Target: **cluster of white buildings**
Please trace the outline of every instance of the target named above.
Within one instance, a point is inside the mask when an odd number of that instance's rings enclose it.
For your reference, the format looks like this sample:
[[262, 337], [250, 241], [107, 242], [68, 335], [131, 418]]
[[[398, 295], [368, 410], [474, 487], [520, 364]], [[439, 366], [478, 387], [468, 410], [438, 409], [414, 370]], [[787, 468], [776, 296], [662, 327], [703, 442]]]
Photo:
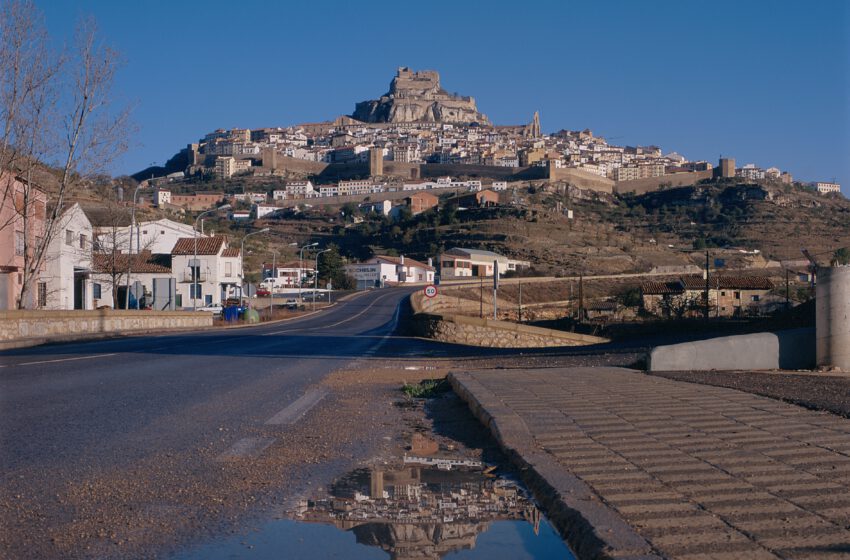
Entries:
[[339, 124], [326, 123], [279, 128], [218, 130], [206, 135], [199, 143], [190, 145], [191, 162], [199, 162], [206, 156], [215, 156], [215, 172], [223, 178], [237, 173], [250, 171], [251, 159], [261, 160], [267, 149], [284, 156], [315, 162], [336, 163], [368, 163], [370, 149], [378, 149], [385, 160], [407, 163], [433, 163], [506, 167], [553, 166], [557, 168], [574, 167], [615, 180], [626, 180], [660, 176], [671, 172], [709, 170], [713, 166], [705, 161], [692, 162], [674, 152], [665, 155], [657, 146], [615, 146], [588, 131], [562, 131], [549, 135], [530, 136], [526, 126], [488, 126], [441, 123], [396, 123], [380, 124], [360, 123], [351, 119], [339, 119]]
[[162, 310], [185, 309], [222, 303], [226, 298], [238, 296], [242, 281], [242, 258], [239, 247], [231, 247], [226, 237], [196, 233], [192, 226], [166, 219], [140, 222], [135, 225], [94, 225], [80, 204], [74, 204], [65, 211], [54, 225], [55, 229], [47, 249], [42, 272], [37, 282], [38, 308], [55, 310], [92, 309], [107, 307], [149, 308]]

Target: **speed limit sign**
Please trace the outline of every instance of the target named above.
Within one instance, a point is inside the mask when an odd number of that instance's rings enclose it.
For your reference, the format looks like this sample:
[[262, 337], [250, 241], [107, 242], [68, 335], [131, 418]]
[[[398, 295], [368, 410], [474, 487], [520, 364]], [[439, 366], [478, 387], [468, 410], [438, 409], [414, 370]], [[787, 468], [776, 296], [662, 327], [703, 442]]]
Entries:
[[438, 292], [436, 286], [432, 285], [429, 285], [424, 288], [424, 293], [426, 297], [431, 298], [435, 297], [436, 296]]

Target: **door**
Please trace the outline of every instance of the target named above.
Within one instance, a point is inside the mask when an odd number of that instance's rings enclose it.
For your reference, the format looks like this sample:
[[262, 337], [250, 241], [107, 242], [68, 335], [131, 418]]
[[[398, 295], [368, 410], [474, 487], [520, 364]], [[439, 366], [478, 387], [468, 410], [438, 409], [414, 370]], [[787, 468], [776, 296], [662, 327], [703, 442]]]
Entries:
[[73, 309], [78, 310], [85, 309], [85, 275], [74, 274], [74, 305]]

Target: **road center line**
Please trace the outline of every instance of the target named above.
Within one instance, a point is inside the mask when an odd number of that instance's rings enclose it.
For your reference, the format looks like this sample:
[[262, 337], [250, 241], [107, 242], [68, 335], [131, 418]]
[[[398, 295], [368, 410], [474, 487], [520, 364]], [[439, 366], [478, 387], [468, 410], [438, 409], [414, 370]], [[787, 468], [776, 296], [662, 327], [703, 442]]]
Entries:
[[269, 336], [288, 333], [291, 332], [301, 332], [319, 330], [334, 327], [355, 319], [362, 315], [371, 309], [375, 304], [393, 294], [388, 293], [378, 297], [364, 309], [352, 316], [332, 324], [318, 327], [313, 327], [301, 329], [287, 329], [280, 331], [276, 331], [268, 333], [265, 333], [261, 336]]
[[118, 353], [110, 353], [106, 354], [102, 354], [58, 359], [27, 362], [16, 364], [12, 364], [0, 365], [0, 368], [4, 368], [22, 366], [43, 364], [52, 363], [83, 360], [100, 358], [118, 355]]
[[318, 388], [309, 390], [301, 397], [270, 418], [265, 424], [268, 425], [290, 425], [295, 423], [305, 414], [322, 400], [328, 393], [327, 388]]

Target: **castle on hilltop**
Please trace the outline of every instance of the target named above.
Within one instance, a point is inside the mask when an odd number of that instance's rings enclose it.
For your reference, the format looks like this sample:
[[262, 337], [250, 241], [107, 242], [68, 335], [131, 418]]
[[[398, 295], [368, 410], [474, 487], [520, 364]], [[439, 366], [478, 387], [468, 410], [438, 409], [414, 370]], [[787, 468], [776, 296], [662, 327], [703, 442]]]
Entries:
[[439, 72], [431, 70], [414, 71], [407, 67], [399, 67], [396, 75], [391, 82], [388, 92], [376, 100], [369, 100], [357, 103], [354, 112], [351, 117], [359, 121], [371, 123], [430, 122], [466, 124], [476, 123], [490, 125], [486, 115], [479, 113], [473, 97], [452, 95], [441, 87]]

